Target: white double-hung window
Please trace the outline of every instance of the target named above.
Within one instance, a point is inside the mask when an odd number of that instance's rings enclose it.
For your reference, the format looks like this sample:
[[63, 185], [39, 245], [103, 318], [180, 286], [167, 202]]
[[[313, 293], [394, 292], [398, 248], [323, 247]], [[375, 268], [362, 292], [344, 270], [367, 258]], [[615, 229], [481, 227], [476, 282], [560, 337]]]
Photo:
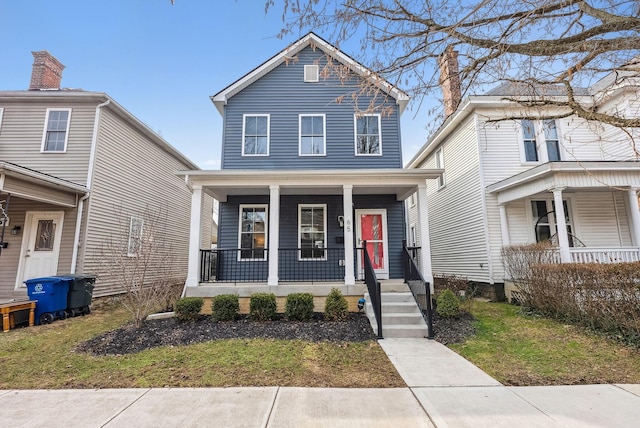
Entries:
[[243, 119], [242, 156], [269, 156], [270, 125], [270, 115], [266, 114], [244, 114]]
[[299, 156], [324, 156], [326, 153], [326, 131], [325, 114], [301, 114], [299, 117]]
[[561, 154], [557, 123], [553, 118], [540, 121], [522, 120], [520, 122], [522, 133], [522, 161], [527, 163], [536, 162], [552, 162], [561, 160]]
[[368, 115], [362, 114], [356, 114], [354, 118], [355, 124], [355, 151], [356, 155], [382, 155], [381, 147], [382, 143], [381, 138], [381, 119], [379, 114]]
[[46, 113], [41, 152], [57, 152], [62, 153], [66, 152], [69, 130], [71, 109], [47, 109]]
[[326, 260], [327, 256], [326, 252], [327, 242], [327, 223], [326, 214], [327, 204], [312, 205], [308, 204], [300, 204], [298, 207], [298, 234], [299, 260]]

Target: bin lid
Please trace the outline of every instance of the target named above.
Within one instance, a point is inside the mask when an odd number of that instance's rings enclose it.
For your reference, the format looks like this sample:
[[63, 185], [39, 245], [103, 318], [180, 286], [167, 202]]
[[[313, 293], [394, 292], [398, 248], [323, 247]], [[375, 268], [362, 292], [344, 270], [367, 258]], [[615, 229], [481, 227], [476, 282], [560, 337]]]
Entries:
[[61, 277], [65, 277], [65, 278], [74, 280], [77, 279], [87, 279], [91, 280], [91, 279], [95, 280], [96, 279], [96, 275], [88, 274], [67, 274], [59, 276]]
[[60, 282], [73, 280], [73, 278], [65, 276], [49, 276], [47, 277], [32, 278], [24, 281], [23, 282], [28, 285], [41, 282], [56, 283]]

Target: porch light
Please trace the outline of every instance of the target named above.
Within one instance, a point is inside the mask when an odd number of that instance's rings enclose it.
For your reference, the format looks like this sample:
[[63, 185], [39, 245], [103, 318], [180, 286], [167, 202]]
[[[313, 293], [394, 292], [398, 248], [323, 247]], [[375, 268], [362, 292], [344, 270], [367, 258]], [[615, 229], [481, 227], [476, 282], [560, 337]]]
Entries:
[[13, 235], [17, 235], [21, 229], [21, 226], [15, 225], [11, 230], [11, 234]]

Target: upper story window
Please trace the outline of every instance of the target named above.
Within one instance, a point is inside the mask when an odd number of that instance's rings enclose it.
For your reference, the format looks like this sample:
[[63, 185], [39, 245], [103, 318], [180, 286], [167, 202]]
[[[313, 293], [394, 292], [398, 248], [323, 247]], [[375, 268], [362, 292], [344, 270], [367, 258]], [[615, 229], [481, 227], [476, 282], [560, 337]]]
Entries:
[[[435, 156], [436, 169], [444, 169], [444, 159], [443, 148], [441, 147], [436, 151]], [[438, 187], [440, 188], [444, 187], [445, 183], [445, 179], [444, 172], [442, 175], [438, 177]]]
[[299, 156], [324, 156], [326, 148], [326, 139], [325, 114], [316, 114], [312, 115], [299, 115]]
[[373, 115], [355, 115], [355, 149], [356, 155], [381, 155], [381, 136], [380, 115], [377, 114]]
[[560, 151], [559, 142], [556, 124], [556, 120], [544, 120], [543, 123], [544, 134], [546, 142], [546, 146], [548, 158], [549, 161], [560, 161]]
[[522, 135], [523, 141], [523, 162], [552, 162], [561, 160], [560, 144], [556, 120], [550, 119], [540, 121], [521, 120]]
[[313, 65], [305, 65], [304, 68], [304, 82], [318, 82], [319, 80], [319, 66], [315, 64]]
[[243, 139], [242, 156], [269, 156], [270, 123], [270, 115], [266, 114], [251, 115], [245, 114], [243, 117]]
[[47, 109], [46, 114], [41, 152], [65, 152], [68, 139], [71, 109]]
[[312, 205], [302, 204], [298, 206], [299, 224], [298, 240], [300, 251], [299, 260], [326, 260], [327, 232], [326, 209], [326, 204]]
[[240, 249], [238, 256], [239, 260], [266, 260], [267, 226], [267, 205], [240, 205], [239, 237]]

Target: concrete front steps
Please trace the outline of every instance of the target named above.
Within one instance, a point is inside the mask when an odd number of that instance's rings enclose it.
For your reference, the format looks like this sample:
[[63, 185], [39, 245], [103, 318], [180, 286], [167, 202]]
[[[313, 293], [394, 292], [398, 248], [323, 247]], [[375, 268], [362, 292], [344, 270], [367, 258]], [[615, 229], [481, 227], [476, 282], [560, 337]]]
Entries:
[[[383, 338], [422, 338], [426, 337], [428, 333], [426, 324], [412, 294], [407, 285], [402, 282], [390, 280], [392, 281], [381, 281], [381, 295]], [[377, 333], [377, 325], [370, 297], [367, 291], [364, 296], [366, 301], [365, 310], [374, 331]]]

